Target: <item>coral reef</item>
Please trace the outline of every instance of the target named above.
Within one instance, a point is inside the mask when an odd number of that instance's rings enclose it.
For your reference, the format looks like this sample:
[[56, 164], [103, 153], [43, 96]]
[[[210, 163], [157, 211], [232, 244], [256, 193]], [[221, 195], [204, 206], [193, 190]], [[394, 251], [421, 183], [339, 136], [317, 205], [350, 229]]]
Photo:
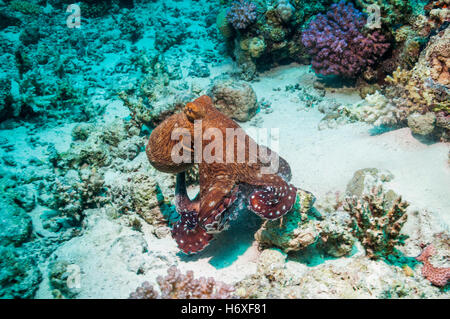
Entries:
[[363, 29], [366, 23], [366, 20], [362, 13], [355, 9], [352, 4], [346, 4], [343, 1], [338, 4], [332, 5], [330, 10], [326, 15], [320, 14], [313, 19], [303, 33], [302, 38], [303, 43], [308, 50], [308, 53], [312, 55], [312, 66], [315, 72], [322, 75], [336, 75], [351, 78], [353, 78], [360, 74], [365, 68], [376, 63], [379, 58], [382, 57], [390, 45], [387, 41], [385, 36], [377, 30], [365, 35]]
[[129, 37], [130, 40], [134, 42], [138, 40], [142, 37], [143, 33], [143, 23], [138, 21], [133, 13], [129, 12], [122, 16], [122, 17], [118, 25], [121, 32], [125, 37]]
[[233, 287], [222, 282], [218, 281], [211, 277], [207, 278], [201, 277], [199, 279], [195, 279], [192, 271], [188, 271], [185, 275], [178, 270], [176, 266], [172, 266], [167, 270], [168, 275], [164, 277], [160, 276], [157, 279], [158, 284], [162, 294], [160, 296], [148, 282], [145, 282], [132, 293], [130, 295], [130, 299], [215, 299], [228, 299], [233, 297], [234, 288]]
[[378, 187], [373, 189], [371, 193], [359, 199], [355, 196], [351, 198], [346, 198], [346, 203], [343, 208], [349, 212], [352, 218], [352, 226], [354, 231], [354, 235], [360, 240], [366, 251], [367, 256], [372, 259], [376, 259], [397, 254], [396, 245], [403, 245], [407, 236], [400, 233], [403, 225], [407, 219], [406, 209], [409, 204], [396, 195], [393, 191], [383, 192], [382, 187]]
[[[380, 14], [381, 23], [379, 27], [383, 27], [388, 29], [392, 31], [399, 25], [407, 23], [409, 18], [412, 13], [412, 6], [410, 1], [394, 0], [356, 0], [355, 2], [357, 7], [361, 8], [366, 13], [370, 15]], [[373, 18], [378, 19], [378, 17], [376, 16]]]
[[0, 298], [5, 299], [28, 298], [32, 298], [35, 292], [42, 277], [41, 273], [36, 266], [36, 260], [31, 256], [29, 256], [27, 251], [22, 249], [15, 249], [10, 246], [0, 246]]
[[[344, 5], [338, 0], [258, 0], [178, 1], [87, 0], [77, 3], [81, 8], [81, 29], [69, 24], [68, 0], [0, 0], [0, 271], [0, 298], [129, 298], [158, 298], [449, 298], [448, 279], [449, 234], [446, 172], [450, 153], [444, 143], [436, 143], [436, 139], [449, 140], [449, 0], [353, 0]], [[280, 127], [280, 135], [270, 133], [270, 148], [279, 146], [292, 168], [280, 157], [280, 170], [266, 177], [277, 179], [276, 187], [267, 187], [267, 179], [262, 182], [257, 170], [191, 165], [180, 175], [162, 173], [149, 164], [144, 145], [162, 122], [181, 112], [192, 120], [199, 119], [223, 130], [237, 123], [220, 117], [217, 123], [210, 119], [215, 113], [202, 107], [202, 95], [211, 96], [213, 105], [238, 122], [256, 140], [254, 128]], [[302, 41], [319, 14], [330, 23], [316, 33], [338, 35], [325, 44], [329, 50], [349, 51], [342, 40], [352, 30], [363, 46], [372, 41], [377, 50], [363, 51], [360, 73], [343, 59], [338, 60], [353, 77], [323, 76], [311, 70], [310, 61], [316, 59]], [[185, 238], [193, 245], [213, 236], [218, 240], [200, 254], [187, 256], [179, 251]], [[185, 236], [197, 224], [205, 227], [203, 238]], [[298, 188], [292, 194], [287, 187], [292, 176], [292, 183], [313, 189], [315, 196]], [[376, 165], [393, 171], [370, 168], [357, 171], [345, 189], [345, 182], [357, 168]], [[391, 191], [381, 191], [381, 187], [401, 193], [411, 204], [405, 213], [406, 204]], [[390, 46], [383, 55], [364, 56], [366, 52], [379, 51], [389, 42]], [[381, 26], [374, 26], [376, 10], [380, 6]], [[246, 209], [272, 219], [263, 221]], [[340, 18], [332, 10], [343, 7]], [[202, 206], [213, 205], [210, 212], [201, 210]], [[379, 241], [383, 251], [372, 247]], [[81, 285], [69, 285], [72, 278]]]
[[[392, 76], [387, 78], [388, 86], [385, 94], [396, 106], [400, 111], [404, 120], [415, 113], [425, 115], [430, 112], [434, 113], [436, 120], [432, 121], [433, 114], [428, 115], [422, 119], [429, 123], [428, 126], [434, 125], [435, 129], [415, 130], [416, 133], [437, 136], [444, 140], [448, 139], [449, 132], [448, 127], [450, 107], [449, 104], [449, 65], [450, 29], [441, 32], [430, 41], [422, 53], [415, 67], [411, 70], [398, 69]], [[415, 115], [406, 122], [417, 128], [417, 115]]]

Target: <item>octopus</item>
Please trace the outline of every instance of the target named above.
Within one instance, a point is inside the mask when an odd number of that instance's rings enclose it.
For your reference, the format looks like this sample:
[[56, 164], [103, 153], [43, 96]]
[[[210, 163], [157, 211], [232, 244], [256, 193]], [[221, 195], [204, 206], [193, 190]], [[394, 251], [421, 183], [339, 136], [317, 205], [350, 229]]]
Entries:
[[[173, 115], [166, 119], [152, 131], [146, 149], [146, 154], [151, 165], [163, 172], [176, 174], [175, 206], [180, 217], [173, 227], [171, 233], [178, 246], [184, 253], [191, 254], [201, 251], [209, 244], [215, 234], [228, 228], [230, 220], [234, 220], [244, 205], [250, 211], [267, 220], [274, 220], [280, 218], [290, 211], [295, 203], [297, 189], [290, 183], [291, 171], [287, 162], [267, 147], [258, 144], [242, 130], [239, 125], [215, 108], [210, 97], [204, 95], [191, 102], [186, 104], [182, 112]], [[186, 192], [185, 171], [198, 163], [200, 192], [194, 199], [190, 199]], [[200, 156], [206, 154], [210, 156]]]

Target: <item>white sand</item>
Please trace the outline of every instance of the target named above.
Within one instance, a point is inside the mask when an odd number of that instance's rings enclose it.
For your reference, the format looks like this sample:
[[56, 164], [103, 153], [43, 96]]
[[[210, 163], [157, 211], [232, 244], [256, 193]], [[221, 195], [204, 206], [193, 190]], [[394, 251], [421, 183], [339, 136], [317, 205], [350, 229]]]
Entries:
[[[389, 186], [406, 200], [420, 207], [437, 213], [448, 227], [450, 223], [450, 167], [448, 161], [449, 143], [424, 144], [412, 136], [408, 127], [378, 135], [371, 136], [370, 131], [372, 126], [362, 123], [344, 125], [338, 128], [319, 131], [317, 127], [323, 115], [316, 109], [298, 111], [300, 102], [292, 100], [292, 93], [281, 91], [272, 91], [272, 88], [298, 83], [312, 83], [313, 75], [308, 73], [308, 66], [291, 66], [275, 69], [261, 76], [261, 81], [253, 84], [259, 100], [263, 97], [272, 102], [273, 113], [257, 115], [262, 118], [261, 127], [278, 127], [280, 131], [279, 152], [291, 165], [293, 176], [292, 182], [297, 186], [310, 191], [319, 197], [330, 191], [344, 191], [347, 183], [358, 169], [371, 167], [390, 170], [395, 177]], [[339, 102], [354, 102], [355, 95], [335, 95]], [[249, 123], [242, 125], [247, 129]]]

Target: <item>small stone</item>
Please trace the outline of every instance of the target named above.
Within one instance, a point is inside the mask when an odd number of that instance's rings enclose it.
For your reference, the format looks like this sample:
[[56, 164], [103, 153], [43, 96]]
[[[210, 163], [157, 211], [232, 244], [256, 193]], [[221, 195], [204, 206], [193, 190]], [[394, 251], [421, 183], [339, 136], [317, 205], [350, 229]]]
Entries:
[[408, 115], [407, 121], [408, 119], [408, 125], [413, 133], [416, 134], [424, 136], [432, 133], [435, 127], [436, 117], [434, 113], [430, 112], [427, 113], [423, 115], [419, 113], [414, 113], [409, 116]]

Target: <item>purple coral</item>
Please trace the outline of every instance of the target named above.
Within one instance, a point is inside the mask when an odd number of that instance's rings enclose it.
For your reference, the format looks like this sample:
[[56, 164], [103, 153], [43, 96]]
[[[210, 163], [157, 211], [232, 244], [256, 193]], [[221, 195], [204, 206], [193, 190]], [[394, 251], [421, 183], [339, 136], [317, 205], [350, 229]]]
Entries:
[[161, 291], [161, 297], [148, 282], [145, 282], [130, 295], [130, 299], [205, 299], [229, 299], [234, 297], [233, 295], [234, 289], [232, 286], [216, 280], [211, 277], [207, 278], [201, 277], [198, 279], [194, 279], [193, 272], [189, 271], [184, 275], [180, 273], [176, 266], [171, 266], [168, 270], [168, 275], [164, 277], [160, 276], [156, 279]]
[[346, 4], [344, 0], [337, 4], [333, 4], [327, 14], [318, 14], [310, 23], [307, 29], [303, 31], [302, 41], [308, 52], [312, 57], [312, 66], [315, 72], [322, 75], [337, 75], [349, 78], [354, 78], [363, 71], [366, 67], [374, 64], [386, 51], [390, 45], [383, 34], [378, 31], [375, 31], [368, 34], [364, 34], [364, 27], [366, 23], [366, 16], [355, 8], [352, 3]]
[[229, 9], [227, 13], [227, 18], [228, 22], [232, 24], [234, 28], [239, 29], [244, 29], [256, 21], [257, 14], [256, 10], [256, 6], [253, 2], [242, 0], [234, 1], [232, 5]]

